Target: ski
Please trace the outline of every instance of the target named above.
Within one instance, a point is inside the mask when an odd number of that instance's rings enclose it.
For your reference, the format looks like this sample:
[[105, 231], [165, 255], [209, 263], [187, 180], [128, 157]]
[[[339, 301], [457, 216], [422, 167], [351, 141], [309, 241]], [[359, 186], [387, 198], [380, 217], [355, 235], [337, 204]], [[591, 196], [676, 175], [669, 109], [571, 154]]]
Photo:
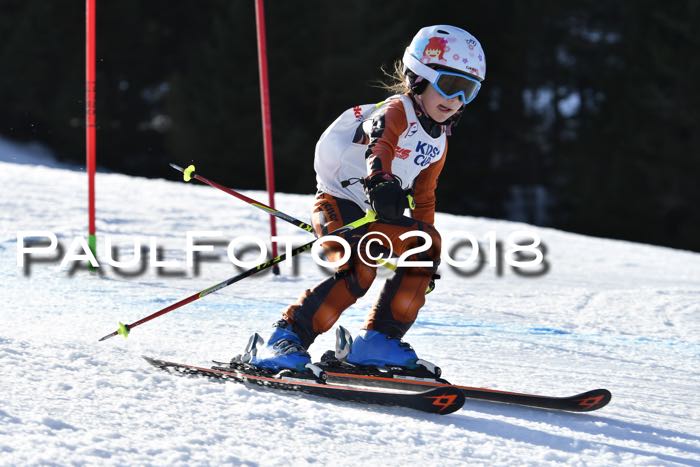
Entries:
[[494, 389], [454, 385], [443, 379], [430, 374], [426, 371], [416, 370], [405, 373], [400, 369], [358, 368], [338, 360], [331, 356], [333, 352], [329, 351], [317, 366], [324, 370], [330, 384], [361, 384], [371, 387], [377, 387], [395, 389], [403, 388], [417, 391], [427, 388], [452, 387], [460, 390], [465, 398], [547, 409], [576, 412], [587, 412], [597, 410], [605, 406], [610, 402], [612, 395], [607, 389], [596, 389], [566, 397], [559, 397], [498, 390]]
[[309, 373], [290, 372], [274, 375], [243, 364], [224, 368], [209, 368], [171, 362], [144, 356], [145, 360], [154, 367], [180, 375], [209, 377], [214, 380], [253, 384], [270, 388], [296, 392], [344, 401], [358, 402], [362, 403], [404, 407], [435, 414], [445, 415], [459, 410], [466, 400], [462, 391], [449, 385], [429, 388], [421, 387], [417, 391], [407, 387], [399, 388], [388, 388], [346, 385], [323, 382], [323, 377]]

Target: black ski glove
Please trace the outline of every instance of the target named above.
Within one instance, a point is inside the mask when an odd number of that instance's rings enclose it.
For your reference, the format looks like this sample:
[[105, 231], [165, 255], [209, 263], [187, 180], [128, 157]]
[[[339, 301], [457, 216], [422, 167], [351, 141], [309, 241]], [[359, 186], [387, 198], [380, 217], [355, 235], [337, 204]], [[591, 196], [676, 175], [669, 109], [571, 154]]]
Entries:
[[408, 200], [405, 192], [402, 188], [400, 179], [391, 173], [381, 172], [368, 177], [364, 181], [365, 191], [369, 200], [372, 209], [376, 212], [379, 219], [391, 222], [400, 219], [403, 215], [404, 210], [408, 207]]

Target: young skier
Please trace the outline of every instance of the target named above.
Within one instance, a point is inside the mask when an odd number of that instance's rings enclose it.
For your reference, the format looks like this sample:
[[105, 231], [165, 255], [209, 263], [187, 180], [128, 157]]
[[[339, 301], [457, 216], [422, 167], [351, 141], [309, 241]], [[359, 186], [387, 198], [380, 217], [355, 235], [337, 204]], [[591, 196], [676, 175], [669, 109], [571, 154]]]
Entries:
[[[312, 224], [317, 236], [322, 236], [364, 216], [369, 209], [374, 209], [379, 220], [349, 232], [344, 238], [353, 246], [365, 232], [384, 233], [392, 243], [394, 254], [399, 255], [424, 243], [420, 237], [411, 237], [403, 241], [398, 238], [404, 233], [417, 230], [428, 234], [432, 241], [425, 251], [409, 256], [407, 260], [432, 262], [432, 267], [400, 267], [386, 282], [368, 317], [363, 330], [352, 343], [345, 361], [354, 365], [363, 366], [417, 368], [418, 357], [412, 347], [401, 340], [413, 323], [425, 300], [426, 289], [431, 283], [440, 260], [440, 235], [434, 227], [435, 193], [438, 177], [446, 161], [447, 139], [467, 105], [475, 98], [485, 77], [485, 57], [480, 43], [468, 32], [453, 26], [439, 25], [423, 28], [416, 34], [403, 56], [403, 67], [396, 66], [395, 82], [389, 89], [398, 93], [378, 104], [354, 107], [344, 112], [322, 135], [316, 146], [314, 166], [317, 176], [317, 192], [312, 212]], [[283, 369], [303, 370], [311, 361], [307, 349], [317, 336], [331, 328], [342, 312], [366, 293], [376, 276], [376, 266], [368, 265], [354, 247], [350, 259], [332, 276], [303, 293], [298, 302], [288, 307], [264, 347], [257, 349], [253, 338], [245, 355], [236, 358], [258, 367], [275, 371]], [[334, 261], [342, 257], [343, 249], [338, 243], [328, 242], [324, 245], [327, 260]], [[411, 197], [414, 201], [411, 205], [411, 217], [403, 216]]]

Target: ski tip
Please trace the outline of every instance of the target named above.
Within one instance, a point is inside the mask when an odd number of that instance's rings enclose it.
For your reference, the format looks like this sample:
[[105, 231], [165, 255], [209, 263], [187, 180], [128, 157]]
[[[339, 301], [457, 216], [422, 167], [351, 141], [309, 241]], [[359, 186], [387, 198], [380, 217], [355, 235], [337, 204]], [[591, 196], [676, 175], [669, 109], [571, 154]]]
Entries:
[[461, 409], [465, 402], [465, 398], [464, 393], [460, 390], [450, 386], [445, 387], [441, 387], [429, 390], [422, 393], [422, 397], [428, 402], [425, 409], [426, 411], [442, 415], [446, 415], [457, 411]]
[[578, 395], [573, 398], [576, 405], [576, 411], [585, 412], [597, 410], [607, 405], [612, 400], [612, 395], [610, 391], [606, 389], [596, 389]]
[[164, 369], [174, 364], [167, 361], [156, 358], [150, 357], [145, 355], [141, 355], [141, 356], [146, 362], [154, 367], [161, 369]]
[[183, 177], [184, 181], [188, 182], [192, 179], [192, 175], [195, 171], [195, 166], [191, 164], [183, 171]]

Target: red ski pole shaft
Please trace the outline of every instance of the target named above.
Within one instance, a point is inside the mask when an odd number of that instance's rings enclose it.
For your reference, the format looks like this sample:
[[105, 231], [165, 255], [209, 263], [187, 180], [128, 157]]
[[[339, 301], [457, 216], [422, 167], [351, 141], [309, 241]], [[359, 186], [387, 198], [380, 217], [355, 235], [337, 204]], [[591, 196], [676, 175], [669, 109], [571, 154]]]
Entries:
[[[315, 233], [312, 226], [285, 213], [276, 209], [266, 205], [233, 190], [227, 187], [223, 186], [204, 177], [199, 175], [195, 171], [195, 166], [191, 165], [184, 169], [176, 164], [170, 163], [171, 167], [183, 173], [183, 178], [187, 183], [193, 178], [212, 187], [220, 190], [252, 205], [272, 215], [288, 222], [310, 233]], [[378, 261], [382, 266], [396, 272], [396, 267], [391, 263], [384, 261]], [[429, 286], [426, 293], [430, 293], [433, 288]]]
[[[227, 279], [181, 300], [134, 322], [129, 324], [120, 323], [117, 330], [100, 338], [99, 341], [103, 341], [117, 335], [121, 335], [127, 337], [131, 329], [156, 318], [221, 289], [263, 270], [270, 268], [286, 259], [286, 254], [282, 254], [275, 257], [271, 260], [260, 264], [237, 275]], [[376, 214], [372, 211], [368, 211], [365, 216], [338, 229], [330, 233], [330, 235], [342, 235], [342, 234], [376, 220]], [[309, 250], [318, 239], [312, 241], [293, 249], [290, 256], [294, 256]]]
[[238, 192], [230, 188], [226, 187], [197, 174], [193, 164], [184, 169], [178, 165], [170, 163], [171, 167], [183, 173], [183, 178], [187, 183], [193, 178], [212, 187], [220, 190], [243, 201], [272, 215], [288, 222], [310, 233], [315, 233], [312, 226], [285, 213], [262, 203]]

